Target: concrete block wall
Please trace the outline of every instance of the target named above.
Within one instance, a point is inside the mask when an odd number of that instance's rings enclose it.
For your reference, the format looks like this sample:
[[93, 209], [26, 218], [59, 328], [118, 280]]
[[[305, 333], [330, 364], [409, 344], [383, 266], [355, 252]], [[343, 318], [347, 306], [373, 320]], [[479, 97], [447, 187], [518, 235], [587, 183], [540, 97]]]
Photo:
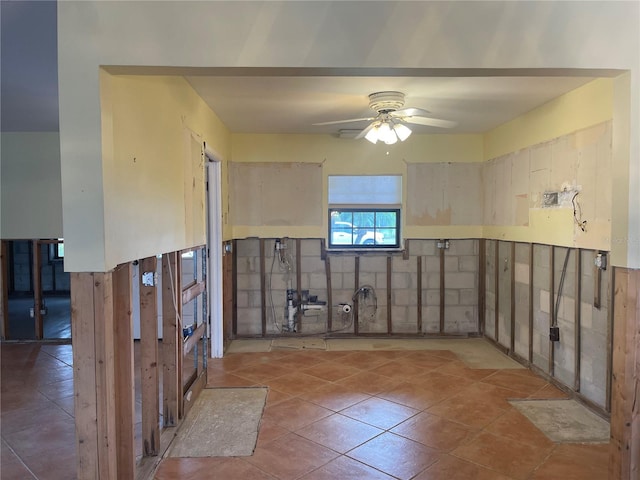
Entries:
[[[496, 242], [498, 242], [498, 282], [499, 288], [498, 309], [499, 327], [498, 343], [526, 363], [530, 360], [531, 364], [566, 387], [575, 391], [587, 400], [602, 408], [607, 409], [606, 402], [608, 379], [609, 311], [611, 304], [611, 282], [609, 269], [601, 271], [601, 303], [599, 307], [594, 302], [597, 274], [594, 265], [596, 251], [537, 244], [515, 243], [512, 257], [512, 242], [486, 240], [485, 245], [485, 336], [495, 340], [495, 282]], [[549, 330], [554, 318], [553, 311], [560, 331], [560, 342], [549, 342]], [[512, 289], [511, 278], [513, 278], [513, 340], [510, 331], [512, 304], [511, 293]], [[580, 273], [576, 272], [577, 251], [580, 255]], [[564, 270], [561, 300], [557, 298]], [[580, 342], [580, 358], [576, 359], [577, 341]], [[532, 332], [529, 331], [530, 310], [532, 314]], [[565, 269], [565, 258], [568, 250], [569, 254]], [[551, 285], [551, 267], [553, 271], [553, 285]], [[576, 367], [580, 369], [576, 383]], [[554, 360], [550, 364], [552, 348]]]
[[[367, 285], [373, 288], [376, 299], [358, 300], [358, 334], [388, 334], [390, 313], [392, 334], [478, 334], [478, 270], [479, 240], [452, 240], [444, 255], [444, 329], [440, 333], [440, 252], [436, 247], [437, 239], [412, 239], [407, 241], [409, 255], [386, 253], [326, 252], [331, 275], [331, 305], [323, 312], [307, 312], [299, 317], [299, 332], [304, 334], [327, 333], [329, 315], [331, 315], [331, 332], [354, 333], [354, 315], [343, 315], [338, 306], [345, 303], [354, 305], [353, 298], [357, 288]], [[296, 252], [296, 241], [288, 238], [286, 252], [290, 269], [288, 274], [273, 247], [275, 239], [265, 239], [265, 305], [262, 305], [260, 274], [260, 240], [256, 238], [236, 240], [237, 336], [253, 336], [262, 334], [262, 312], [264, 308], [267, 320], [266, 335], [281, 334], [281, 326], [285, 321], [286, 288], [307, 290], [321, 301], [328, 301], [326, 264], [323, 258], [320, 239], [300, 239], [300, 253]], [[422, 303], [422, 330], [419, 331], [419, 298]], [[422, 291], [418, 291], [418, 261], [421, 266], [421, 279]], [[299, 255], [300, 270], [298, 276], [295, 270]], [[300, 287], [296, 284], [299, 275]]]
[[[31, 273], [33, 260], [31, 247], [32, 243], [30, 240], [12, 241], [12, 261], [13, 289], [12, 293], [23, 294], [31, 293], [33, 290]], [[70, 277], [68, 273], [64, 271], [64, 265], [62, 260], [51, 260], [50, 249], [55, 248], [55, 245], [41, 244], [40, 247], [41, 269], [41, 281], [43, 292], [48, 293], [62, 293], [67, 294], [70, 290]]]

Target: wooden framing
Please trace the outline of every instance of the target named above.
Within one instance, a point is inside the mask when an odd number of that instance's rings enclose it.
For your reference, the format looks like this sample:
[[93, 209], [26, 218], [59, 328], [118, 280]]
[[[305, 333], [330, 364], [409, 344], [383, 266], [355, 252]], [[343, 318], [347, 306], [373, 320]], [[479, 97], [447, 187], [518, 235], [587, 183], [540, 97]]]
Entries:
[[534, 317], [533, 299], [534, 291], [534, 251], [535, 245], [530, 243], [529, 258], [529, 288], [528, 323], [528, 361], [530, 365], [533, 364], [533, 339]]
[[[76, 424], [77, 470], [77, 480], [134, 479], [135, 451], [133, 447], [134, 414], [133, 361], [132, 353], [130, 266], [126, 265], [113, 272], [101, 273], [71, 273], [71, 299], [74, 375], [74, 407]], [[131, 344], [130, 348], [122, 347], [119, 342], [126, 337]]]
[[325, 270], [327, 290], [327, 329], [328, 333], [332, 331], [332, 320], [333, 312], [331, 277], [331, 271], [330, 256], [325, 254], [326, 252], [324, 246], [324, 239], [322, 239], [321, 251], [325, 252], [324, 256]]
[[387, 303], [387, 333], [391, 335], [393, 331], [392, 324], [392, 256], [387, 256], [386, 266], [387, 276], [387, 287], [386, 291]]
[[499, 273], [500, 269], [499, 264], [499, 241], [495, 239], [494, 256], [494, 276], [495, 274], [494, 283], [495, 301], [494, 308], [494, 338], [497, 344], [500, 344], [499, 335], [500, 331], [499, 326], [499, 313], [500, 309], [499, 304], [500, 295], [499, 294], [500, 290], [499, 285]]
[[[355, 297], [353, 308], [354, 335], [358, 335], [359, 331], [359, 307], [358, 294]], [[359, 288], [359, 270], [360, 258], [357, 254], [354, 261], [355, 263], [355, 272], [354, 274], [355, 278], [354, 280], [356, 292]]]
[[422, 314], [423, 316], [422, 306], [423, 308], [422, 301], [422, 256], [417, 256], [417, 319], [417, 332], [422, 335], [423, 331], [423, 321]]
[[41, 257], [40, 240], [32, 240], [32, 256], [34, 303], [35, 338], [39, 340], [44, 338], [44, 332], [43, 319], [41, 311], [43, 303], [42, 298], [41, 266]]
[[131, 264], [127, 263], [117, 267], [113, 273], [114, 315], [114, 366], [116, 374], [114, 379], [115, 391], [116, 452], [118, 480], [134, 480], [136, 464], [134, 437], [135, 413], [135, 400], [132, 303], [132, 287], [131, 283], [132, 273]]
[[158, 366], [159, 358], [158, 338], [157, 301], [156, 286], [148, 286], [142, 283], [142, 272], [156, 272], [157, 266], [157, 257], [147, 257], [140, 262], [140, 354], [142, 414], [142, 456], [158, 456], [160, 445], [159, 411], [160, 407], [159, 396], [159, 370]]
[[515, 272], [516, 250], [516, 243], [511, 241], [510, 256], [510, 304], [510, 345], [509, 349], [510, 353], [515, 353], [515, 339], [516, 311], [515, 298], [516, 294], [515, 285]]
[[296, 279], [298, 306], [297, 312], [298, 324], [297, 332], [300, 333], [302, 332], [302, 311], [301, 307], [302, 295], [302, 278], [301, 255], [301, 239], [297, 238], [295, 243], [296, 247]]
[[582, 286], [581, 282], [582, 266], [582, 260], [581, 249], [577, 248], [575, 250], [575, 297], [574, 320], [574, 343], [575, 347], [574, 376], [574, 392], [580, 392], [581, 384], [581, 331], [582, 327], [581, 322], [581, 296]]
[[[552, 327], [555, 316], [555, 307], [554, 302], [555, 298], [555, 247], [550, 245], [549, 262], [549, 326]], [[555, 369], [555, 347], [554, 342], [549, 339], [548, 373], [552, 377], [554, 377]]]
[[478, 317], [479, 315], [478, 324], [478, 333], [483, 336], [485, 332], [485, 316], [486, 282], [486, 239], [479, 239], [479, 248], [478, 271]]
[[182, 308], [181, 297], [180, 279], [181, 273], [180, 256], [177, 251], [163, 255], [162, 263], [163, 281], [162, 285], [163, 343], [163, 421], [165, 427], [177, 426], [182, 412], [182, 359], [181, 332], [182, 328], [180, 320]]
[[443, 335], [445, 328], [445, 303], [446, 299], [445, 294], [445, 247], [440, 248], [440, 253], [439, 257], [440, 263], [440, 281], [439, 288], [440, 292], [439, 309], [439, 333]]
[[[261, 238], [259, 241], [260, 267], [260, 284], [261, 306], [261, 335], [263, 338], [266, 334], [266, 325], [267, 321], [266, 316], [266, 278], [265, 255], [265, 239]], [[274, 251], [274, 255], [276, 254]]]
[[613, 391], [612, 398], [609, 479], [636, 479], [640, 477], [640, 404], [638, 400], [640, 396], [640, 271], [616, 267], [613, 272], [615, 289], [614, 299], [613, 366]]
[[8, 282], [8, 250], [6, 241], [1, 241], [0, 244], [0, 338], [5, 339], [10, 339], [8, 309], [8, 291], [9, 287]]

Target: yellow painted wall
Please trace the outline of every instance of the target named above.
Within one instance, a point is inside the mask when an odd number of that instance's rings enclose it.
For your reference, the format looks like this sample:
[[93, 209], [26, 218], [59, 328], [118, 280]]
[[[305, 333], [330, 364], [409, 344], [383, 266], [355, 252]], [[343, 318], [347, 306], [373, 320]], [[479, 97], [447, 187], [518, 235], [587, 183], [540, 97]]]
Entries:
[[[185, 219], [193, 209], [189, 202], [206, 202], [201, 192], [193, 198], [185, 193], [186, 162], [192, 161], [192, 137], [203, 141], [221, 156], [223, 161], [222, 184], [223, 212], [227, 212], [227, 165], [230, 155], [229, 132], [217, 117], [182, 77], [134, 76], [113, 76], [101, 70], [102, 153], [103, 159], [105, 234], [105, 262], [108, 268], [124, 262], [157, 254], [187, 248], [205, 242], [204, 225], [186, 225]], [[231, 237], [230, 225], [223, 225], [225, 239]]]
[[614, 80], [610, 78], [601, 78], [588, 83], [488, 132], [484, 135], [484, 149], [483, 158], [487, 160], [573, 132], [611, 119], [613, 115], [613, 90]]

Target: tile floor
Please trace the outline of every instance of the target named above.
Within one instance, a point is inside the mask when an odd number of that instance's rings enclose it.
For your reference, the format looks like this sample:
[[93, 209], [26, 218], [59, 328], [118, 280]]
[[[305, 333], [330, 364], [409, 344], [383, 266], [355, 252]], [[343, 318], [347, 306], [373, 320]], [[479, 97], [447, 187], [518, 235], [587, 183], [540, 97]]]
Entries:
[[607, 478], [608, 445], [554, 444], [506, 400], [513, 398], [562, 398], [563, 393], [525, 369], [502, 369], [470, 368], [449, 350], [352, 351], [297, 350], [282, 349], [265, 352], [230, 353], [223, 359], [210, 361], [208, 387], [269, 386], [269, 392], [255, 452], [251, 457], [221, 458], [169, 458], [162, 461], [154, 476], [156, 480], [183, 479], [218, 479], [345, 480], [349, 479], [482, 480], [602, 480]]
[[[235, 353], [209, 363], [209, 386], [242, 386], [265, 385], [270, 388], [256, 449], [252, 457], [183, 459], [169, 458], [162, 461], [155, 475], [156, 480], [177, 479], [302, 479], [307, 480], [330, 479], [503, 480], [507, 479], [564, 480], [607, 479], [608, 445], [554, 444], [506, 401], [510, 398], [560, 398], [564, 394], [525, 369], [472, 369], [449, 350], [354, 351], [286, 350]], [[1, 444], [0, 479], [4, 480], [63, 480], [75, 478], [72, 360], [71, 345], [5, 344], [1, 345]]]

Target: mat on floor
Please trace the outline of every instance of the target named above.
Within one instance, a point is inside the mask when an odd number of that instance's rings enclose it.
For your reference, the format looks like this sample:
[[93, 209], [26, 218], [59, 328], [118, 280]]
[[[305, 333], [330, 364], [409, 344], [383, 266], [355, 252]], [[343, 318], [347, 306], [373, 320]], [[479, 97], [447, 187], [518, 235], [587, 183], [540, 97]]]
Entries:
[[203, 389], [187, 416], [172, 444], [169, 457], [207, 457], [250, 456], [254, 451], [268, 388], [223, 388]]
[[576, 401], [563, 399], [564, 400], [514, 400], [509, 402], [524, 415], [551, 440], [557, 443], [609, 443], [610, 427], [608, 422]]

